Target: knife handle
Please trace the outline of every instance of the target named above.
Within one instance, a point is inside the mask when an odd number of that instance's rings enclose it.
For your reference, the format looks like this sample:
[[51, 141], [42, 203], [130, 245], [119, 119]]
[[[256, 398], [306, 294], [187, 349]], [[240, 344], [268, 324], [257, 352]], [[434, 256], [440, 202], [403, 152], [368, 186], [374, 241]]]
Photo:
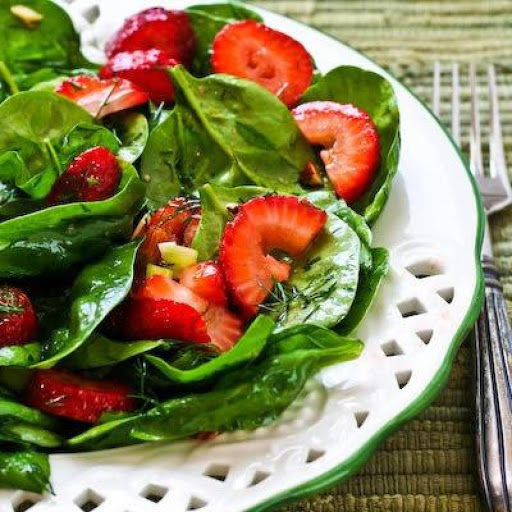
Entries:
[[475, 328], [476, 376], [476, 433], [478, 468], [484, 494], [489, 510], [493, 512], [512, 512], [512, 383], [510, 366], [512, 362], [512, 337], [503, 290], [496, 267], [492, 258], [484, 257], [482, 262], [485, 280], [485, 300], [484, 307]]

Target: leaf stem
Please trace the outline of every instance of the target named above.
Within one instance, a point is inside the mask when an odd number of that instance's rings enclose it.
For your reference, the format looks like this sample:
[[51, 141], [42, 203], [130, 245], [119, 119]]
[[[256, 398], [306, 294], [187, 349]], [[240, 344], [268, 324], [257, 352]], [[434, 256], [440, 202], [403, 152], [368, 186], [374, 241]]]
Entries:
[[62, 167], [57, 154], [53, 145], [51, 141], [47, 139], [44, 143], [47, 151], [54, 165], [58, 172], [58, 175], [62, 174]]
[[4, 61], [0, 61], [0, 74], [1, 78], [5, 81], [13, 95], [19, 93], [20, 91], [16, 82], [11, 72], [7, 66]]

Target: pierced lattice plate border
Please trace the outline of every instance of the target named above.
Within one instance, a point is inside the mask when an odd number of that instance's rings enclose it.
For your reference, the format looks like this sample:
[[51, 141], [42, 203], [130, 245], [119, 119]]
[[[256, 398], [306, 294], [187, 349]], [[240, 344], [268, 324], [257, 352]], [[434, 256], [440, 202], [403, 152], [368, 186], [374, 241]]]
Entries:
[[[197, 509], [203, 512], [233, 512], [262, 509], [319, 490], [356, 471], [380, 442], [393, 428], [423, 409], [435, 397], [449, 371], [456, 348], [476, 318], [481, 298], [481, 277], [478, 258], [482, 234], [482, 213], [473, 182], [456, 148], [433, 116], [408, 90], [358, 52], [310, 28], [264, 10], [260, 11], [267, 23], [296, 37], [308, 48], [322, 72], [343, 64], [360, 66], [386, 75], [395, 86], [401, 111], [402, 151], [398, 175], [388, 205], [375, 230], [375, 244], [391, 249], [391, 272], [358, 335], [365, 341], [365, 349], [359, 360], [326, 369], [308, 385], [301, 399], [291, 407], [275, 425], [250, 432], [227, 433], [211, 443], [188, 442], [146, 445], [93, 453], [55, 455], [51, 457], [55, 496], [39, 496], [24, 492], [0, 492], [0, 512], [184, 512]], [[181, 7], [199, 2], [136, 0], [61, 0], [81, 33], [84, 52], [90, 60], [101, 61], [103, 43], [127, 16], [149, 6]]]

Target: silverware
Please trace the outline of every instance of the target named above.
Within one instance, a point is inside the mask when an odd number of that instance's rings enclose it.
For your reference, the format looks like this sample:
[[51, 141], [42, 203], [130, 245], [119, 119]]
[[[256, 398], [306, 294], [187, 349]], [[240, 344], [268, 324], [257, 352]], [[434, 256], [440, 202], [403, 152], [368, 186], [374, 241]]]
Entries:
[[[493, 258], [489, 226], [486, 218], [485, 238], [482, 253], [482, 263], [485, 279], [485, 303], [474, 330], [476, 382], [476, 434], [478, 466], [483, 495], [490, 510], [494, 512], [512, 512], [512, 341], [511, 329], [499, 276]], [[470, 148], [470, 166], [481, 192], [487, 217], [512, 203], [512, 192], [507, 173], [501, 128], [496, 73], [494, 65], [488, 66], [486, 79], [489, 102], [489, 165], [485, 170], [482, 153], [482, 125], [480, 120], [479, 87], [476, 67], [472, 63], [469, 67], [469, 84], [471, 103], [471, 123], [469, 136]], [[457, 63], [445, 70], [451, 75], [451, 128], [454, 139], [460, 146], [461, 134], [461, 80], [463, 76]], [[440, 63], [434, 65], [433, 94], [433, 110], [439, 117], [441, 104], [443, 69]]]

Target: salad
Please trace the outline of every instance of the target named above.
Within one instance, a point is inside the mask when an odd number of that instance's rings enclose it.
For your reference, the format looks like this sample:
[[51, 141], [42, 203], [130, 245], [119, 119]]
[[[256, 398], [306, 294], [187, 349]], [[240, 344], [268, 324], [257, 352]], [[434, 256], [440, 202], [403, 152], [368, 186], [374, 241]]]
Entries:
[[364, 345], [351, 335], [364, 318], [388, 269], [388, 252], [372, 246], [372, 227], [384, 207], [397, 167], [399, 152], [399, 114], [392, 86], [378, 74], [345, 65], [322, 75], [301, 43], [265, 24], [258, 14], [237, 3], [197, 5], [183, 11], [151, 8], [131, 16], [106, 44], [104, 64], [90, 63], [80, 52], [79, 38], [66, 12], [48, 0], [1, 0], [0, 15], [0, 486], [38, 492], [50, 489], [49, 453], [106, 449], [151, 441], [193, 438], [202, 443], [228, 430], [251, 430], [272, 423], [299, 396], [307, 380], [325, 366], [357, 358]]

